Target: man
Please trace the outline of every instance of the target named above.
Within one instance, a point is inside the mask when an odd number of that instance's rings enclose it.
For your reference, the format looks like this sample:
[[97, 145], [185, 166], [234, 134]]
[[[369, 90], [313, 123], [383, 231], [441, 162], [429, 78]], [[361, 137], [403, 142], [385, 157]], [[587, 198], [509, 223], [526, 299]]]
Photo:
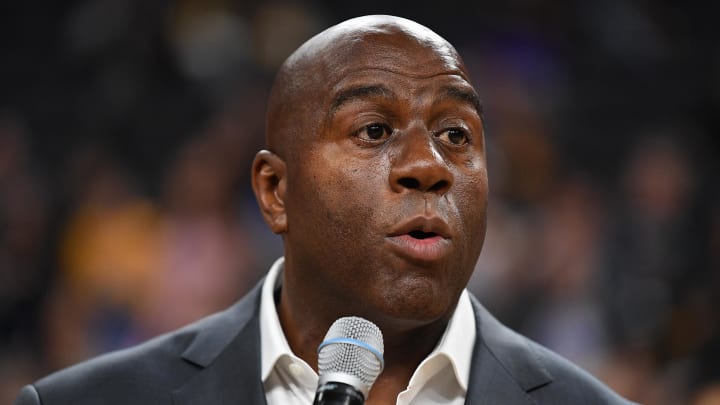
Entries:
[[481, 106], [462, 62], [453, 47], [435, 33], [409, 20], [387, 16], [368, 16], [346, 21], [313, 37], [288, 58], [278, 74], [269, 101], [266, 135], [268, 150], [257, 153], [252, 172], [253, 187], [263, 216], [272, 230], [282, 236], [286, 255], [273, 266], [263, 283], [230, 309], [137, 347], [92, 360], [42, 379], [22, 391], [17, 404], [217, 404], [238, 403], [311, 404], [316, 384], [317, 347], [334, 319], [355, 314], [378, 324], [385, 340], [385, 368], [368, 395], [367, 404], [417, 403], [480, 404], [622, 404], [627, 403], [596, 380], [559, 357], [501, 326], [464, 290], [484, 241], [488, 187]]

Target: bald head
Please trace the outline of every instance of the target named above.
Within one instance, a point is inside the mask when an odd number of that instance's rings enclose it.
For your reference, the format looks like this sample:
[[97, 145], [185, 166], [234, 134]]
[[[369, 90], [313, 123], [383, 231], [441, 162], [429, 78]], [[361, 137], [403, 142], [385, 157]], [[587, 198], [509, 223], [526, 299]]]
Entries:
[[324, 117], [333, 106], [333, 90], [344, 77], [354, 72], [375, 69], [399, 73], [411, 77], [423, 78], [441, 74], [456, 74], [469, 81], [464, 65], [452, 45], [431, 30], [415, 22], [399, 17], [380, 15], [373, 15], [351, 19], [329, 28], [307, 41], [286, 60], [276, 77], [270, 97], [267, 116], [266, 135], [267, 148], [286, 160], [291, 157], [290, 151], [298, 151], [302, 140], [319, 132], [323, 125]]

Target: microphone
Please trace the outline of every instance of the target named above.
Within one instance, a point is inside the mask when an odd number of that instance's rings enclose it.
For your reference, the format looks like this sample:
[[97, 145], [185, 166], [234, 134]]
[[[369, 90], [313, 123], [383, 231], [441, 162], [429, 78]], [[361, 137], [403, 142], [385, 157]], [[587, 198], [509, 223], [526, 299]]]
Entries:
[[374, 323], [359, 317], [343, 317], [336, 320], [329, 329], [324, 340], [318, 348], [318, 362], [319, 380], [313, 405], [363, 405], [372, 385], [383, 370], [384, 364], [383, 354], [384, 350], [382, 334], [380, 330]]

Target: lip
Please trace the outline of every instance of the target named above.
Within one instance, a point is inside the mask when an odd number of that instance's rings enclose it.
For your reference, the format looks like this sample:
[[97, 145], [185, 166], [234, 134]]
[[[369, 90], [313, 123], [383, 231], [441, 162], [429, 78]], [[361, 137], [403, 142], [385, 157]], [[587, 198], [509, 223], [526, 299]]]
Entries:
[[[449, 254], [451, 246], [451, 231], [449, 226], [445, 221], [438, 217], [428, 217], [420, 216], [403, 223], [389, 233], [386, 239], [396, 253], [413, 261], [422, 262], [432, 262], [437, 261], [445, 257]], [[421, 231], [425, 233], [434, 233], [434, 235], [422, 239], [416, 238], [409, 234], [414, 231]]]

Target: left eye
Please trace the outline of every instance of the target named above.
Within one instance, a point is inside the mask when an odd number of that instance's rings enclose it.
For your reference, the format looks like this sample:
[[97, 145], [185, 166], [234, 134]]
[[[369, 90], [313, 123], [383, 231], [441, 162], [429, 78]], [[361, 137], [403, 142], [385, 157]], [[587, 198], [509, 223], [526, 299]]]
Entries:
[[468, 143], [469, 139], [467, 133], [464, 129], [458, 128], [451, 128], [443, 131], [438, 134], [439, 140], [455, 145], [463, 145]]
[[360, 138], [369, 141], [377, 141], [382, 140], [386, 138], [392, 133], [392, 129], [386, 125], [378, 123], [373, 123], [362, 128], [355, 134]]

